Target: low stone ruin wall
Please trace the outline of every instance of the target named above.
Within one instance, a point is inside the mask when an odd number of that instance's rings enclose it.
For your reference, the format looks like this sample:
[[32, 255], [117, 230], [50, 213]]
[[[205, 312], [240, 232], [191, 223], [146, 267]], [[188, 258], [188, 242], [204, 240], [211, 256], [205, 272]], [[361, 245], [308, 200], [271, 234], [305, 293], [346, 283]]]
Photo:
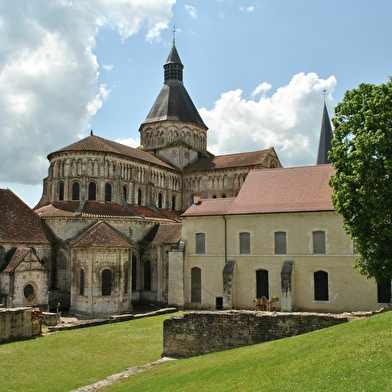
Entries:
[[342, 315], [311, 313], [269, 313], [249, 311], [226, 311], [222, 312], [192, 312], [179, 316], [174, 316], [164, 320], [163, 345], [163, 356], [179, 358], [188, 357], [245, 346], [301, 334], [343, 323], [348, 322], [348, 318]]
[[29, 308], [14, 308], [0, 309], [0, 343], [6, 341], [24, 339], [32, 337], [34, 333], [32, 319], [33, 308]]

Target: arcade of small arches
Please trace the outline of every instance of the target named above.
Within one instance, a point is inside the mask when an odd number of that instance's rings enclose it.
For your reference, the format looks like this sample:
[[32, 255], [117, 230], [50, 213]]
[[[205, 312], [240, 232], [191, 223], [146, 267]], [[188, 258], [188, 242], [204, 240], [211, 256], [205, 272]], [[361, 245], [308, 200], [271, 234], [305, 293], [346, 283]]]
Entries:
[[176, 142], [184, 142], [196, 150], [202, 151], [206, 151], [206, 131], [200, 129], [195, 127], [195, 129], [184, 128], [180, 130], [180, 128], [172, 127], [168, 129], [162, 129], [156, 130], [152, 128], [148, 128], [143, 131], [141, 141], [144, 149], [148, 150], [160, 148], [164, 148]]
[[[148, 205], [152, 203], [159, 208], [166, 208], [174, 210], [182, 208], [179, 202], [181, 186], [181, 177], [176, 173], [169, 172], [147, 165], [143, 166], [110, 160], [98, 159], [67, 158], [54, 161], [50, 169], [51, 178], [55, 180], [52, 185], [57, 184], [52, 190], [52, 200], [63, 201], [78, 201], [82, 200], [127, 203], [138, 205]], [[152, 190], [151, 195], [148, 194], [150, 186]], [[102, 166], [105, 170], [100, 175]]]
[[[122, 279], [119, 280], [122, 284], [121, 290], [124, 294], [128, 294], [131, 290], [136, 291], [142, 290], [147, 291], [151, 291], [154, 289], [153, 284], [153, 263], [148, 258], [139, 263], [136, 255], [132, 252], [132, 265], [130, 272], [128, 266], [124, 266], [123, 271], [117, 271], [118, 267], [112, 266], [104, 266], [97, 272], [97, 276], [99, 283], [100, 291], [100, 295], [105, 296], [112, 296], [114, 288], [118, 288], [116, 282], [116, 274], [122, 275]], [[79, 296], [83, 296], [87, 295], [86, 289], [87, 285], [86, 279], [87, 273], [86, 267], [79, 267], [78, 271], [77, 286], [77, 292]], [[167, 287], [167, 281], [164, 286]]]

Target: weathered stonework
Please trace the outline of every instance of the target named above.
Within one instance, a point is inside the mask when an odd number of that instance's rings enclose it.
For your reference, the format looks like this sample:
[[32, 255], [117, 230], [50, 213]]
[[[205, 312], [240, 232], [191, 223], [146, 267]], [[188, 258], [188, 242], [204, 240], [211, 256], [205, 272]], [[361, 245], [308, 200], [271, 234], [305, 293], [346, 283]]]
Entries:
[[174, 357], [189, 357], [274, 340], [301, 334], [348, 322], [348, 318], [342, 315], [311, 313], [270, 313], [246, 311], [227, 311], [223, 312], [193, 312], [169, 318], [164, 321], [164, 329], [163, 356]]
[[3, 342], [13, 340], [25, 339], [29, 338], [33, 336], [33, 327], [31, 319], [32, 319], [33, 308], [14, 308], [10, 309], [0, 309], [0, 343]]

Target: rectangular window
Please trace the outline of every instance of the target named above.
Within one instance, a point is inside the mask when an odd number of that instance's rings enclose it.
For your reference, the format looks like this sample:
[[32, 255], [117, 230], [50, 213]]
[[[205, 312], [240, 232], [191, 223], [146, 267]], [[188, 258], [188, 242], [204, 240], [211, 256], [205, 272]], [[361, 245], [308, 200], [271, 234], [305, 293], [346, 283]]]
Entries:
[[196, 236], [196, 253], [199, 254], [204, 254], [205, 252], [205, 234], [203, 233], [197, 233]]
[[275, 254], [285, 254], [287, 253], [286, 244], [286, 232], [275, 232]]
[[316, 254], [324, 254], [326, 253], [325, 236], [325, 232], [323, 231], [316, 231], [314, 232], [313, 233], [313, 253]]
[[250, 233], [240, 233], [240, 254], [250, 254]]

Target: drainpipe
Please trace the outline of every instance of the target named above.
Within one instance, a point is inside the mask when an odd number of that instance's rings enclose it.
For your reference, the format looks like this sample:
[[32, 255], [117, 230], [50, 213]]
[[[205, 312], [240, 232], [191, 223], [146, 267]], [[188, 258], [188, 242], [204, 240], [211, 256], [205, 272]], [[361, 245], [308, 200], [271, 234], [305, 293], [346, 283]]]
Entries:
[[227, 262], [227, 222], [226, 217], [227, 216], [223, 215], [224, 223], [224, 257], [225, 265]]

